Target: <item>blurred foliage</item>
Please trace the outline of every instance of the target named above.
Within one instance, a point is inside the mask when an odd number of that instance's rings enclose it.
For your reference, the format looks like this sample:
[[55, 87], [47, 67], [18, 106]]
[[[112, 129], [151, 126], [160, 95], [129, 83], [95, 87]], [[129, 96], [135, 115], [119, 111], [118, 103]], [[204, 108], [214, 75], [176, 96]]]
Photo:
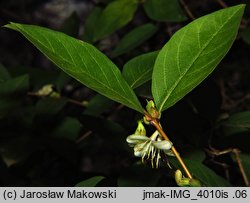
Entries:
[[[126, 136], [133, 133], [139, 114], [104, 97], [83, 86], [60, 71], [25, 40], [18, 35], [5, 29], [0, 29], [0, 186], [76, 186], [112, 186], [176, 186], [172, 171], [163, 162], [160, 169], [150, 169], [150, 163], [141, 163], [133, 154], [132, 150], [126, 144]], [[204, 82], [182, 100], [165, 112], [162, 118], [163, 127], [194, 173], [207, 186], [245, 186], [235, 155], [229, 150], [225, 153], [218, 153], [230, 149], [236, 148], [242, 151], [240, 158], [249, 179], [250, 169], [249, 165], [250, 155], [250, 119], [249, 112], [250, 108], [249, 33], [250, 1], [225, 1], [230, 6], [245, 2], [247, 6], [238, 36], [232, 48], [214, 73]], [[142, 62], [137, 57], [144, 57], [151, 65], [155, 62], [143, 54], [159, 50], [168, 40], [175, 31], [192, 21], [186, 9], [190, 10], [196, 18], [220, 9], [221, 5], [214, 1], [192, 1], [184, 0], [185, 5], [177, 1], [161, 1], [157, 4], [150, 0], [134, 0], [127, 6], [128, 0], [100, 1], [70, 1], [70, 10], [64, 0], [60, 2], [64, 10], [51, 9], [54, 1], [19, 0], [0, 1], [0, 26], [12, 21], [23, 23], [43, 25], [94, 44], [113, 60], [120, 67], [141, 66]], [[151, 97], [151, 86], [146, 82], [144, 85], [136, 89], [142, 103], [146, 104], [145, 99]], [[36, 96], [35, 94], [43, 85], [53, 84], [53, 91], [59, 95]], [[148, 24], [153, 25], [152, 29], [140, 31], [140, 27]], [[166, 2], [172, 2], [172, 7], [165, 13]], [[172, 167], [176, 167], [175, 161], [169, 160]], [[129, 44], [136, 39], [133, 45]]]

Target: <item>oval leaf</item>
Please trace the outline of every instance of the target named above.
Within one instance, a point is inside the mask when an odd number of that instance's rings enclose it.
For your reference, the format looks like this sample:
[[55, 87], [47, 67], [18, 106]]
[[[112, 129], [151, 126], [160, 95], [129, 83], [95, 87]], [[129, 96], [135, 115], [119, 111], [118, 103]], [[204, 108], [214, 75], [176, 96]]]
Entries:
[[154, 35], [158, 29], [155, 25], [148, 23], [149, 24], [142, 25], [134, 29], [125, 35], [118, 44], [116, 48], [114, 50], [112, 54], [113, 57], [116, 57], [123, 54], [128, 52], [132, 50], [140, 45]]
[[96, 25], [101, 14], [103, 10], [101, 8], [97, 7], [95, 7], [90, 14], [86, 19], [84, 26], [84, 32], [82, 38], [85, 41], [91, 43], [94, 41], [94, 36], [95, 30], [97, 26]]
[[128, 83], [133, 89], [136, 88], [150, 80], [152, 77], [153, 68], [155, 61], [156, 58], [159, 52], [157, 51], [153, 52], [152, 52], [140, 55], [132, 59], [125, 64], [122, 72], [123, 76]]
[[244, 112], [240, 112], [236, 113], [229, 117], [229, 119], [224, 122], [223, 125], [229, 126], [231, 127], [246, 128], [250, 129], [250, 111], [242, 111]]
[[18, 77], [7, 80], [1, 83], [0, 88], [0, 99], [5, 98], [7, 97], [12, 98], [16, 95], [24, 94], [28, 89], [29, 85], [29, 75], [25, 74], [25, 75], [18, 76]]
[[138, 0], [117, 0], [112, 2], [103, 10], [103, 11], [99, 16], [99, 17], [95, 26], [96, 26], [94, 37], [94, 41], [100, 40], [101, 39], [111, 34], [120, 28], [124, 26], [133, 19], [134, 14], [137, 9], [138, 4]]
[[88, 87], [111, 99], [127, 106], [140, 112], [143, 112], [143, 109], [135, 94], [132, 89], [123, 78], [119, 69], [103, 54], [93, 46], [85, 42], [76, 39], [59, 32], [53, 31], [49, 29], [37, 26], [12, 23], [4, 26], [20, 32], [54, 63], [68, 74]]
[[145, 11], [150, 18], [157, 21], [176, 22], [178, 22], [183, 21], [187, 19], [182, 10], [179, 4], [178, 0], [146, 0], [144, 4], [144, 7]]
[[200, 83], [212, 72], [229, 50], [237, 34], [237, 32], [244, 9], [245, 5], [239, 5], [218, 11], [200, 18], [192, 22], [175, 33], [166, 45], [161, 50], [156, 60], [152, 77], [152, 92], [157, 107], [160, 112], [170, 107], [182, 98]]
[[97, 94], [89, 101], [87, 106], [84, 111], [84, 114], [95, 116], [99, 116], [100, 115], [108, 109], [110, 109], [114, 103], [114, 102], [106, 97], [103, 96], [99, 94]]
[[250, 129], [250, 111], [242, 111], [244, 112], [239, 112], [232, 115], [226, 120], [225, 121], [221, 123], [223, 128], [224, 135], [228, 136], [233, 135], [237, 135], [241, 133], [248, 132]]

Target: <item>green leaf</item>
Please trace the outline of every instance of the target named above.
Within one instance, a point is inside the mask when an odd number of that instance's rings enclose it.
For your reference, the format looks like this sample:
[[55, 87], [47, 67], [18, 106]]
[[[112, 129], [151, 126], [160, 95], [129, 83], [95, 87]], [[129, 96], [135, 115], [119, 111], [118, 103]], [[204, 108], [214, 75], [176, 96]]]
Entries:
[[161, 50], [157, 57], [154, 68], [152, 78], [152, 92], [157, 107], [160, 112], [172, 106], [198, 85], [200, 83], [212, 72], [229, 50], [233, 42], [236, 37], [238, 28], [244, 11], [245, 5], [239, 5], [218, 11], [200, 18], [192, 22], [175, 33], [165, 46]]
[[175, 22], [179, 22], [187, 20], [187, 19], [180, 6], [178, 0], [146, 0], [144, 4], [144, 7], [145, 11], [150, 18], [157, 21]]
[[80, 131], [82, 127], [81, 123], [76, 119], [71, 117], [65, 117], [67, 118], [63, 119], [61, 123], [55, 128], [51, 134], [52, 136], [60, 138], [65, 138], [70, 140], [75, 141], [79, 135]]
[[63, 23], [60, 29], [60, 31], [73, 37], [78, 37], [79, 32], [79, 28], [80, 22], [79, 18], [76, 12], [73, 12]]
[[57, 89], [60, 92], [71, 79], [71, 77], [64, 72], [61, 71], [56, 78], [54, 77], [53, 83], [54, 83]]
[[250, 111], [246, 111], [242, 112], [236, 113], [229, 117], [229, 119], [224, 122], [223, 121], [223, 125], [229, 126], [233, 127], [246, 128], [250, 129]]
[[87, 108], [84, 110], [84, 114], [95, 116], [97, 116], [99, 115], [111, 107], [114, 103], [113, 101], [99, 94], [97, 94], [92, 98], [88, 104]]
[[1, 99], [5, 97], [9, 97], [13, 98], [13, 96], [17, 95], [22, 94], [27, 91], [29, 84], [29, 76], [27, 75], [23, 75], [6, 81], [1, 83], [0, 88], [0, 99]]
[[94, 37], [95, 29], [99, 27], [96, 26], [100, 15], [102, 13], [102, 9], [98, 7], [95, 7], [90, 14], [86, 19], [84, 27], [84, 32], [83, 37], [82, 39], [87, 42], [92, 43], [94, 42]]
[[63, 98], [57, 99], [52, 98], [48, 97], [47, 98], [43, 98], [39, 100], [36, 104], [36, 114], [43, 117], [55, 116], [57, 114], [62, 110], [67, 103], [67, 100]]
[[103, 10], [103, 11], [100, 15], [97, 22], [95, 26], [96, 26], [94, 37], [94, 41], [96, 41], [101, 39], [111, 34], [120, 28], [124, 26], [132, 20], [135, 12], [137, 10], [138, 4], [138, 0], [117, 0], [112, 2]]
[[223, 128], [224, 133], [226, 136], [230, 136], [230, 135], [242, 133], [246, 132], [250, 130], [250, 111], [245, 111], [243, 112], [236, 113], [232, 115], [228, 118], [228, 119], [221, 123]]
[[248, 27], [244, 29], [242, 33], [242, 39], [248, 44], [250, 44], [250, 27]]
[[[204, 161], [205, 157], [205, 156], [204, 152], [200, 151], [195, 151], [187, 156], [183, 157], [183, 159], [189, 170], [193, 176], [199, 180], [204, 184], [207, 186], [212, 187], [221, 187], [230, 186], [230, 183], [223, 178], [207, 167], [202, 163]], [[177, 168], [181, 169], [181, 167], [177, 161], [175, 157], [170, 157], [170, 160], [173, 165]]]
[[137, 47], [145, 41], [147, 40], [155, 34], [158, 29], [155, 25], [148, 23], [149, 24], [142, 25], [134, 29], [125, 35], [120, 41], [117, 46], [114, 50], [112, 54], [113, 57], [116, 57], [123, 54], [128, 52], [132, 50]]
[[88, 87], [113, 100], [123, 104], [140, 112], [143, 112], [143, 109], [135, 94], [131, 88], [123, 78], [119, 69], [103, 54], [93, 46], [89, 44], [76, 39], [59, 32], [53, 31], [49, 29], [37, 26], [12, 23], [5, 26], [6, 27], [20, 32], [54, 63], [64, 71], [71, 76]]
[[94, 187], [101, 181], [106, 177], [100, 176], [96, 176], [91, 178], [90, 178], [86, 180], [80, 182], [75, 185], [75, 187]]
[[125, 64], [122, 72], [123, 76], [128, 83], [133, 89], [138, 87], [150, 80], [152, 77], [153, 68], [155, 61], [156, 58], [159, 52], [157, 51], [153, 52], [152, 52], [140, 55], [132, 59]]
[[7, 69], [0, 63], [0, 83], [10, 79], [11, 77]]
[[[0, 119], [9, 114], [16, 111], [16, 107], [17, 108], [21, 105], [23, 97], [20, 97], [24, 95], [25, 95], [29, 87], [29, 77], [26, 73], [25, 75], [23, 75], [3, 81], [0, 84]], [[6, 75], [8, 79], [8, 77], [10, 76]]]
[[86, 126], [86, 128], [94, 132], [103, 136], [110, 137], [113, 139], [119, 138], [119, 142], [121, 142], [125, 143], [123, 139], [121, 138], [127, 136], [127, 133], [122, 126], [117, 123], [114, 122], [97, 116], [90, 115], [84, 114], [82, 114], [78, 116], [78, 120], [82, 123], [83, 126]]

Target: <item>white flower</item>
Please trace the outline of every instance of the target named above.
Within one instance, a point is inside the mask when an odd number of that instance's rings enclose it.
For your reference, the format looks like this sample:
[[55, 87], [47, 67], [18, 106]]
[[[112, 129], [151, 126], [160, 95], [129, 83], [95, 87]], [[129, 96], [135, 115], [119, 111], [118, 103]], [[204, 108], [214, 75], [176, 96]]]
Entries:
[[173, 156], [173, 154], [171, 150], [171, 148], [173, 144], [169, 141], [163, 140], [158, 131], [156, 131], [150, 136], [152, 137], [147, 137], [146, 135], [136, 134], [131, 135], [127, 137], [126, 141], [128, 142], [129, 146], [134, 147], [134, 155], [138, 157], [142, 157], [142, 161], [146, 160], [144, 159], [151, 160], [151, 164], [153, 168], [154, 167], [158, 168], [160, 159], [162, 158], [161, 155], [162, 154]]

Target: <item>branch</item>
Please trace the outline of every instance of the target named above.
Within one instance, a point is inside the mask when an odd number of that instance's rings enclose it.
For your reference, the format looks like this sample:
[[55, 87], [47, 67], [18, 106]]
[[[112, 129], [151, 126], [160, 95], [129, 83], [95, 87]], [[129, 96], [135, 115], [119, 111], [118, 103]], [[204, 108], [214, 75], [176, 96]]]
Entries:
[[235, 154], [237, 163], [238, 163], [238, 166], [242, 175], [245, 185], [248, 187], [250, 186], [247, 176], [241, 161], [240, 156], [240, 151], [238, 149], [234, 149], [231, 151]]
[[187, 5], [184, 1], [185, 0], [180, 0], [180, 2], [182, 5], [185, 11], [189, 17], [193, 20], [195, 20], [196, 19], [190, 10]]
[[244, 168], [241, 161], [240, 156], [240, 150], [236, 148], [230, 148], [223, 150], [218, 150], [214, 148], [211, 146], [210, 145], [210, 150], [206, 150], [210, 155], [211, 156], [218, 156], [230, 153], [233, 153], [235, 156], [238, 166], [244, 182], [246, 186], [250, 186], [249, 180], [248, 179]]
[[[145, 116], [146, 118], [151, 124], [152, 125], [156, 128], [161, 135], [166, 141], [170, 141], [170, 140], [166, 134], [163, 130], [158, 120], [152, 117], [147, 113], [149, 112], [145, 112]], [[192, 179], [193, 178], [187, 167], [181, 157], [178, 152], [173, 145], [171, 149], [173, 153], [176, 157], [186, 174], [188, 178]]]

